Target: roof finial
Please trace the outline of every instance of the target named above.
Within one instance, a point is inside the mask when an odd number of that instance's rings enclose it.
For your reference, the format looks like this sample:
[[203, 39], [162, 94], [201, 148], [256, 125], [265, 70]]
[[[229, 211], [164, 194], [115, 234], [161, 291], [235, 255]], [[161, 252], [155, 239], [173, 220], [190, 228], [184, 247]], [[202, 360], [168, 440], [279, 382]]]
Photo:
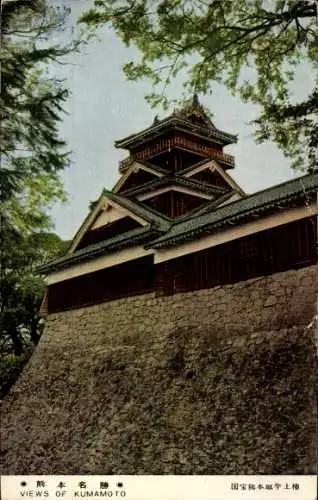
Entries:
[[195, 108], [196, 107], [200, 105], [198, 97], [198, 93], [197, 95], [196, 91], [193, 95], [192, 104]]
[[155, 124], [159, 123], [159, 119], [158, 115], [155, 115], [154, 119], [153, 124]]

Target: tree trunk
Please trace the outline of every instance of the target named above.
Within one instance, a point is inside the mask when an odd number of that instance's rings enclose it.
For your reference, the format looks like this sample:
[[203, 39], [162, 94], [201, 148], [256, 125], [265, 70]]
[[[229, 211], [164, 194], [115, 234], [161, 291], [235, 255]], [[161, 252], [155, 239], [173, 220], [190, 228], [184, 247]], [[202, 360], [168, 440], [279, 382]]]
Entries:
[[30, 336], [32, 341], [36, 346], [38, 343], [40, 338], [40, 334], [38, 330], [38, 325], [39, 319], [35, 317], [31, 320]]
[[14, 353], [16, 356], [20, 356], [23, 354], [24, 348], [22, 340], [20, 335], [18, 331], [14, 328], [8, 330], [8, 334], [13, 344], [13, 349]]

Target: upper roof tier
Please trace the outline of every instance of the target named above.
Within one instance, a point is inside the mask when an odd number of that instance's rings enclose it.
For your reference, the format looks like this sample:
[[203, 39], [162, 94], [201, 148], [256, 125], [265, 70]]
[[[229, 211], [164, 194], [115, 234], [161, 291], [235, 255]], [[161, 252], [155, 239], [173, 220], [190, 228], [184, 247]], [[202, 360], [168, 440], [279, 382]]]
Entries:
[[176, 110], [168, 117], [160, 120], [156, 117], [152, 125], [140, 132], [131, 135], [115, 142], [115, 147], [126, 149], [131, 151], [140, 146], [161, 136], [171, 130], [176, 130], [187, 133], [212, 143], [224, 146], [237, 142], [237, 135], [230, 134], [217, 129], [211, 120], [210, 116], [204, 108], [199, 102], [196, 94], [190, 103], [180, 109]]

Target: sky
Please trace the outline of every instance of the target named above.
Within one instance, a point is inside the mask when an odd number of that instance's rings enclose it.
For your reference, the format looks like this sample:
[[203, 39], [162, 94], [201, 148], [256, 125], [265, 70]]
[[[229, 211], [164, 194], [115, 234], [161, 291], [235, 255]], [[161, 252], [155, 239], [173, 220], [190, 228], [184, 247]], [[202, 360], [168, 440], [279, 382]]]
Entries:
[[[71, 151], [71, 166], [61, 175], [68, 197], [68, 204], [56, 204], [51, 211], [56, 233], [64, 239], [71, 239], [87, 215], [90, 202], [98, 198], [103, 188], [111, 189], [119, 178], [118, 163], [128, 153], [114, 148], [114, 141], [140, 131], [151, 124], [156, 114], [163, 118], [168, 114], [156, 109], [151, 109], [143, 97], [152, 90], [148, 81], [132, 82], [127, 81], [122, 70], [123, 64], [138, 56], [138, 52], [131, 48], [127, 49], [109, 27], [104, 27], [99, 32], [99, 41], [94, 41], [79, 55], [70, 56], [68, 65], [55, 68], [56, 74], [65, 78], [65, 84], [72, 92], [66, 106], [67, 113], [64, 117], [60, 129], [61, 136], [66, 140]], [[238, 98], [232, 97], [224, 86], [216, 84], [211, 95], [200, 97], [201, 103], [213, 113], [213, 121], [217, 128], [230, 133], [238, 134], [238, 143], [225, 148], [225, 152], [235, 156], [236, 166], [230, 173], [246, 193], [251, 193], [290, 179], [298, 175], [291, 170], [290, 163], [273, 143], [269, 142], [257, 146], [253, 138], [253, 127], [247, 123], [257, 117], [258, 110], [256, 106], [244, 103]], [[305, 65], [300, 71], [294, 85], [296, 98], [303, 98], [311, 86], [313, 76]], [[70, 25], [75, 23], [80, 14], [92, 5], [92, 0], [64, 0], [63, 5], [68, 4], [71, 8]], [[180, 82], [176, 82], [167, 89], [168, 98], [180, 98]], [[56, 4], [62, 3], [57, 0], [52, 1]]]

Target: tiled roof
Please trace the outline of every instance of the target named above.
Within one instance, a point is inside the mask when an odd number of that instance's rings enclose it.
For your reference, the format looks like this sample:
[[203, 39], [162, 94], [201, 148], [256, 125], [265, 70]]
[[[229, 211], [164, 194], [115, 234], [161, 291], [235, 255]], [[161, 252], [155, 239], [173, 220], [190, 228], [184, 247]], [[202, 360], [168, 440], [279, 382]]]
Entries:
[[167, 223], [168, 218], [161, 214], [153, 210], [149, 209], [136, 200], [132, 200], [117, 193], [114, 193], [105, 189], [104, 189], [103, 193], [106, 197], [140, 217], [152, 224], [155, 224], [156, 228], [161, 231], [167, 230], [170, 227]]
[[170, 246], [198, 235], [204, 232], [210, 232], [223, 226], [230, 223], [233, 224], [240, 223], [244, 218], [258, 214], [266, 210], [277, 207], [293, 199], [297, 199], [301, 198], [306, 204], [308, 196], [312, 193], [317, 192], [318, 184], [318, 174], [310, 174], [261, 191], [202, 215], [194, 216], [172, 226], [169, 231], [154, 241], [147, 245], [147, 247], [156, 248]]
[[108, 190], [104, 189], [98, 200], [90, 204], [90, 211], [74, 237], [73, 243], [89, 219], [92, 212], [104, 196], [132, 212], [134, 214], [142, 218], [152, 224], [154, 224], [161, 228], [162, 223], [163, 225], [162, 230], [166, 230], [167, 228], [164, 224], [166, 217], [151, 210], [145, 209], [144, 206], [138, 203], [121, 196], [121, 195]]
[[142, 142], [145, 140], [156, 136], [166, 128], [171, 127], [178, 127], [188, 129], [192, 132], [201, 137], [206, 138], [208, 137], [216, 139], [222, 144], [229, 144], [237, 142], [237, 137], [238, 136], [221, 131], [214, 127], [212, 128], [196, 125], [189, 121], [176, 115], [172, 115], [154, 124], [138, 133], [132, 134], [123, 139], [115, 141], [115, 148], [121, 148], [128, 149], [138, 142]]
[[142, 160], [137, 160], [138, 163], [147, 167], [152, 170], [152, 171], [161, 173], [164, 175], [168, 175], [170, 174], [170, 170], [164, 168], [146, 161]]
[[166, 232], [169, 228], [171, 224], [171, 220], [167, 217], [158, 213], [154, 210], [145, 207], [139, 203], [104, 189], [103, 193], [106, 197], [148, 222], [149, 225], [141, 227], [113, 237], [101, 242], [88, 246], [73, 253], [69, 253], [38, 268], [41, 273], [68, 266], [68, 264], [73, 264], [112, 251], [138, 244], [144, 243], [150, 239], [159, 236], [162, 232]]
[[304, 176], [261, 191], [225, 205], [218, 208], [219, 203], [226, 201], [235, 192], [227, 193], [216, 201], [209, 202], [199, 209], [176, 219], [171, 219], [158, 213], [154, 210], [144, 206], [128, 198], [105, 190], [105, 196], [148, 221], [149, 225], [141, 227], [113, 237], [106, 240], [58, 258], [39, 268], [39, 272], [45, 273], [105, 254], [116, 250], [136, 245], [143, 245], [147, 248], [158, 248], [171, 246], [196, 237], [203, 234], [210, 234], [229, 224], [234, 225], [271, 211], [290, 206], [294, 202], [307, 204], [312, 199], [313, 195], [317, 196], [318, 184], [318, 173]]
[[43, 273], [64, 268], [82, 261], [91, 259], [92, 258], [112, 252], [112, 251], [133, 246], [137, 244], [142, 244], [159, 235], [160, 233], [158, 229], [154, 229], [150, 226], [144, 226], [139, 228], [131, 230], [126, 233], [117, 235], [104, 241], [88, 246], [80, 250], [76, 250], [75, 252], [53, 260], [37, 269], [38, 272]]
[[[221, 204], [224, 203], [230, 199], [233, 195], [238, 194], [236, 190], [232, 190], [227, 192], [218, 198], [211, 201], [197, 208], [191, 217], [196, 217], [200, 216], [206, 213], [210, 212], [215, 209]], [[186, 215], [185, 214], [184, 218], [187, 219], [191, 216]]]
[[[125, 158], [119, 162], [120, 168], [119, 166], [119, 171], [123, 171], [122, 165], [125, 165], [124, 169], [123, 174], [127, 174], [127, 173], [131, 167], [143, 168], [144, 166], [144, 169], [149, 171], [150, 170], [155, 176], [158, 172], [164, 175], [169, 175], [170, 171], [166, 169], [150, 163], [146, 161], [138, 159], [136, 159], [132, 156], [127, 156], [129, 157]], [[123, 178], [121, 177], [120, 181]], [[118, 184], [119, 180], [118, 182], [115, 184]]]
[[178, 175], [172, 175], [168, 176], [158, 179], [153, 180], [140, 186], [138, 186], [122, 191], [121, 194], [128, 196], [135, 196], [144, 192], [147, 192], [151, 190], [158, 189], [167, 185], [175, 185], [195, 190], [196, 191], [207, 194], [216, 194], [220, 195], [227, 191], [227, 189], [221, 187], [210, 185], [206, 183], [202, 182], [196, 180], [183, 177], [177, 174]]
[[190, 172], [199, 167], [203, 165], [207, 164], [211, 162], [211, 158], [210, 157], [208, 158], [204, 158], [198, 162], [187, 167], [183, 169], [178, 172], [179, 175], [184, 175], [189, 172]]

